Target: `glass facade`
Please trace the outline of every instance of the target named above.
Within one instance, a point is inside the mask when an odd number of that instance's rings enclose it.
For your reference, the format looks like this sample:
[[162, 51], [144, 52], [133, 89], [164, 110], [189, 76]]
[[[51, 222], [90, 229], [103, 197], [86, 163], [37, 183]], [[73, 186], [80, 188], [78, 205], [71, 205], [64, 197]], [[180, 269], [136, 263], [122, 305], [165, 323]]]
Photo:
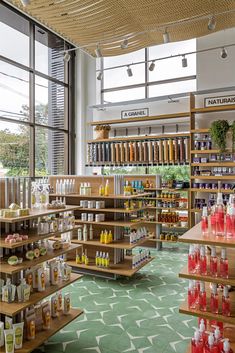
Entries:
[[72, 127], [73, 123], [71, 115], [73, 102], [73, 84], [71, 79], [74, 65], [74, 56], [67, 64], [63, 59], [63, 51], [70, 48], [69, 44], [59, 37], [3, 4], [0, 4], [0, 94], [0, 176], [11, 175], [40, 176], [52, 174], [67, 174], [72, 172], [72, 155], [70, 146], [74, 144], [74, 131]]

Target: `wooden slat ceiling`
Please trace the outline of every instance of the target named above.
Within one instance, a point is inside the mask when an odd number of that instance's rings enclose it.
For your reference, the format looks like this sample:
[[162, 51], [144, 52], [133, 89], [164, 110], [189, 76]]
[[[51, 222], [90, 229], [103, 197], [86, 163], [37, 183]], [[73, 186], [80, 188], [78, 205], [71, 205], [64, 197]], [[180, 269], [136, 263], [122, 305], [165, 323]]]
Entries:
[[[216, 15], [216, 31], [217, 31], [235, 26], [235, 0], [53, 0], [31, 0], [30, 5], [23, 7], [20, 0], [10, 0], [11, 3], [23, 10], [31, 16], [62, 36], [79, 46], [88, 46], [86, 49], [92, 56], [96, 47], [96, 43], [101, 43], [100, 47], [104, 56], [109, 56], [122, 54], [161, 43], [163, 42], [162, 34], [166, 28], [169, 33], [171, 41], [178, 41], [203, 36], [212, 32], [207, 27], [209, 15]], [[120, 45], [122, 41], [127, 35], [129, 38], [129, 45], [127, 49], [121, 49]], [[220, 13], [232, 10], [230, 13], [222, 14]]]

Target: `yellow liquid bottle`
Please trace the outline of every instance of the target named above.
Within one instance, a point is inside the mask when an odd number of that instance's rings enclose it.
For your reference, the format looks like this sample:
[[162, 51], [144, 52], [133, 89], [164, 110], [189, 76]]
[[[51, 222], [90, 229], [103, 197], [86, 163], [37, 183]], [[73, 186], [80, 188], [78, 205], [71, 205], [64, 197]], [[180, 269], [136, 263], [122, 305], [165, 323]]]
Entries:
[[104, 191], [104, 195], [107, 196], [109, 196], [109, 189], [110, 191], [109, 184], [109, 180], [107, 180], [106, 183]]

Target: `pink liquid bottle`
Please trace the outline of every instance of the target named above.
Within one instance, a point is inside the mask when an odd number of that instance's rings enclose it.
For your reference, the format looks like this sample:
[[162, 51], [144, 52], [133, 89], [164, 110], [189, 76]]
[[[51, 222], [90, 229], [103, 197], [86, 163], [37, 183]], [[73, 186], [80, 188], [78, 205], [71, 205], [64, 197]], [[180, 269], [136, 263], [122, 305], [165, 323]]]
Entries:
[[216, 277], [217, 277], [218, 273], [218, 259], [216, 253], [216, 249], [213, 245], [213, 247], [211, 247], [210, 265], [210, 272], [211, 276]]
[[215, 212], [216, 230], [216, 236], [224, 236], [225, 234], [225, 206], [224, 208], [222, 193], [218, 193], [217, 200], [215, 208]]
[[195, 300], [196, 306], [199, 302], [199, 298], [200, 288], [200, 281], [194, 280], [193, 280], [195, 295]]
[[200, 249], [200, 253], [199, 266], [199, 273], [202, 275], [206, 275], [207, 273], [207, 261], [205, 248], [203, 245]]
[[206, 332], [206, 328], [204, 320], [201, 320], [200, 323], [199, 328], [200, 338], [203, 342], [203, 346], [205, 346], [205, 344], [206, 344], [208, 340], [208, 336]]
[[208, 233], [208, 212], [207, 207], [203, 207], [201, 222], [201, 227], [202, 233], [203, 235], [207, 235]]
[[212, 332], [208, 337], [208, 340], [204, 348], [204, 352], [207, 353], [220, 353], [217, 351], [217, 347], [214, 344], [214, 337]]
[[196, 269], [195, 255], [194, 246], [192, 243], [189, 248], [188, 261], [188, 271], [190, 274], [195, 273]]
[[194, 309], [196, 308], [195, 293], [194, 284], [192, 280], [189, 281], [188, 296], [188, 306], [190, 309]]
[[205, 288], [205, 284], [204, 282], [200, 282], [200, 286], [199, 299], [199, 310], [204, 311], [208, 310], [207, 309], [207, 301]]
[[211, 233], [214, 235], [216, 235], [216, 218], [215, 209], [215, 205], [211, 208], [210, 219]]
[[194, 332], [194, 336], [191, 340], [191, 352], [194, 353], [203, 353], [204, 346], [202, 340], [200, 338], [200, 334], [198, 329]]
[[194, 246], [195, 258], [195, 262], [196, 272], [199, 272], [199, 268], [200, 252], [200, 248], [199, 244], [195, 244]]
[[221, 351], [223, 347], [223, 342], [220, 331], [219, 327], [217, 326], [214, 331], [214, 345], [217, 347], [218, 353], [221, 352]]
[[210, 309], [211, 313], [218, 314], [219, 305], [217, 289], [217, 285], [216, 283], [212, 283], [212, 288], [210, 302]]
[[231, 316], [231, 306], [230, 302], [228, 286], [224, 286], [223, 290], [222, 301], [222, 314], [225, 316]]
[[223, 348], [221, 352], [222, 353], [233, 353], [233, 351], [230, 347], [229, 339], [225, 339], [223, 343]]
[[224, 278], [228, 278], [228, 264], [227, 253], [226, 248], [222, 248], [221, 250], [220, 267], [220, 277]]
[[229, 201], [227, 206], [226, 223], [226, 237], [230, 238], [234, 236], [235, 234], [235, 196], [234, 194], [230, 194]]

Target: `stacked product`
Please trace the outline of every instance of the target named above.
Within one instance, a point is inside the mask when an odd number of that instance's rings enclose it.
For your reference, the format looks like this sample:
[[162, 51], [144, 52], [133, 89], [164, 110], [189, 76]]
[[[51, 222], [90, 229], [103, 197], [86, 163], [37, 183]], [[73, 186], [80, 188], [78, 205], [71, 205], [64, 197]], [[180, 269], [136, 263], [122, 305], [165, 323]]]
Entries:
[[169, 139], [163, 139], [157, 140], [121, 142], [101, 142], [89, 143], [87, 153], [88, 157], [87, 164], [98, 163], [110, 163], [114, 164], [129, 163], [149, 163], [164, 164], [185, 163], [189, 161], [189, 138], [171, 138]]

